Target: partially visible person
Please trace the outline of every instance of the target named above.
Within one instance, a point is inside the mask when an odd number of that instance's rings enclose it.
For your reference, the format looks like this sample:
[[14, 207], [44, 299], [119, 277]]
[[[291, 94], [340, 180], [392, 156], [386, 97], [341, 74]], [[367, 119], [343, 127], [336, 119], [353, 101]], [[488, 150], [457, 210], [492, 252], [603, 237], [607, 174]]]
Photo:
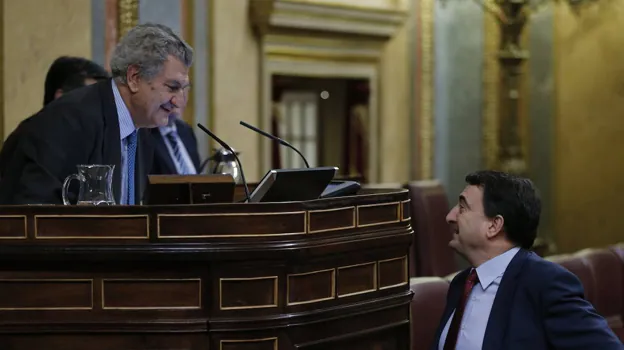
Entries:
[[197, 140], [192, 127], [177, 116], [171, 116], [167, 125], [156, 128], [151, 130], [153, 136], [155, 141], [154, 146], [154, 159], [151, 174], [160, 175], [167, 174], [192, 175], [200, 172], [200, 160], [197, 143]]
[[170, 115], [179, 115], [186, 103], [186, 90], [190, 84], [188, 74], [193, 58], [193, 49], [169, 28], [163, 25], [147, 23], [137, 26], [128, 32], [116, 47], [111, 59], [112, 80], [108, 79], [71, 92], [50, 103], [28, 121], [18, 127], [20, 135], [12, 156], [5, 167], [11, 170], [5, 172], [0, 180], [0, 204], [61, 204], [61, 189], [64, 178], [76, 172], [77, 164], [114, 164], [113, 190], [116, 203], [133, 205], [142, 202], [147, 182], [147, 175], [152, 166], [153, 146], [149, 128], [167, 125]]
[[448, 214], [446, 219], [454, 230], [454, 236], [449, 245], [468, 260], [472, 266], [458, 274], [452, 281], [449, 288], [446, 307], [433, 344], [432, 349], [443, 350], [453, 349], [464, 350], [510, 350], [583, 349], [622, 350], [624, 346], [609, 327], [606, 321], [585, 298], [582, 284], [576, 276], [558, 264], [544, 260], [529, 250], [534, 243], [541, 214], [541, 201], [536, 189], [530, 180], [505, 173], [493, 171], [479, 171], [466, 176], [467, 185], [459, 197], [458, 203]]
[[[81, 57], [62, 56], [56, 59], [49, 68], [44, 83], [44, 97], [43, 106], [47, 105], [64, 94], [76, 89], [104, 80], [109, 79], [109, 74], [103, 67], [92, 61]], [[0, 179], [6, 170], [6, 166], [18, 142], [19, 136], [16, 128], [7, 138], [0, 151]], [[31, 117], [28, 117], [19, 124], [28, 123]]]
[[58, 58], [53, 62], [48, 71], [45, 79], [44, 88], [44, 106], [66, 93], [76, 89], [96, 83], [96, 82], [110, 78], [109, 73], [100, 65], [88, 59], [80, 57], [63, 56]]

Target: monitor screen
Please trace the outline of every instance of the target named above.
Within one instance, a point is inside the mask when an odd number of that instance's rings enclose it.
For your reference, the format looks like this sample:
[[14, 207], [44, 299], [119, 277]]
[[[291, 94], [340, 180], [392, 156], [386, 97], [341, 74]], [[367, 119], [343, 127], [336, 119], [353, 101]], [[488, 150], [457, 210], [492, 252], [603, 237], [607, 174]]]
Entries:
[[260, 182], [250, 196], [250, 202], [274, 202], [301, 201], [318, 199], [334, 177], [338, 170], [338, 167], [317, 167], [315, 168], [289, 169], [275, 169], [268, 172]]

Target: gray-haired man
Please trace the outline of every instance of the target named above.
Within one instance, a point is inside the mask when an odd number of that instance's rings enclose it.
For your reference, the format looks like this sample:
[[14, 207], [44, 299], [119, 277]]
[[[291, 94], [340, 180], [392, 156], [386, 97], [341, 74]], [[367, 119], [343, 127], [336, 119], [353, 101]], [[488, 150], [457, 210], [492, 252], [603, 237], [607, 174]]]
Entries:
[[116, 202], [120, 204], [139, 204], [143, 197], [147, 175], [151, 166], [153, 153], [148, 128], [167, 125], [170, 116], [179, 114], [186, 103], [189, 80], [188, 74], [193, 58], [193, 49], [166, 26], [155, 24], [143, 24], [132, 29], [118, 44], [111, 59], [112, 78], [66, 94], [37, 113], [20, 131], [22, 138], [6, 168], [12, 169], [0, 181], [0, 204], [60, 204], [62, 183], [65, 177], [75, 172], [77, 164], [114, 164], [113, 191]]

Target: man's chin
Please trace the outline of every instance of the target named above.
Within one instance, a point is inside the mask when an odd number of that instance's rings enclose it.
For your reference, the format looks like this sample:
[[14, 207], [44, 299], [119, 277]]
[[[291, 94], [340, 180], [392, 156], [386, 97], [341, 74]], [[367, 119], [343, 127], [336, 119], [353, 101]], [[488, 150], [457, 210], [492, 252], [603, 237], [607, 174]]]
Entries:
[[455, 236], [450, 242], [449, 240], [448, 246], [453, 249], [457, 251], [460, 247], [460, 244], [457, 237]]

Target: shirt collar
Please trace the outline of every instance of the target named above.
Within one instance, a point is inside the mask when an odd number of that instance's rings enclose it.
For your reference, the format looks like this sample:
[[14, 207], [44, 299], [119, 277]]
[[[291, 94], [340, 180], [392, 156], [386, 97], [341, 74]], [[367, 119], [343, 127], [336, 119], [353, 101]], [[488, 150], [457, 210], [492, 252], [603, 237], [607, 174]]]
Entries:
[[501, 277], [504, 273], [507, 267], [520, 248], [514, 247], [506, 252], [491, 259], [482, 264], [476, 268], [478, 277], [479, 277], [479, 282], [484, 290], [488, 288], [492, 284], [496, 278]]
[[114, 98], [117, 112], [118, 116], [120, 133], [120, 139], [123, 140], [131, 134], [137, 129], [134, 123], [129, 110], [126, 105], [113, 78], [111, 81]]

